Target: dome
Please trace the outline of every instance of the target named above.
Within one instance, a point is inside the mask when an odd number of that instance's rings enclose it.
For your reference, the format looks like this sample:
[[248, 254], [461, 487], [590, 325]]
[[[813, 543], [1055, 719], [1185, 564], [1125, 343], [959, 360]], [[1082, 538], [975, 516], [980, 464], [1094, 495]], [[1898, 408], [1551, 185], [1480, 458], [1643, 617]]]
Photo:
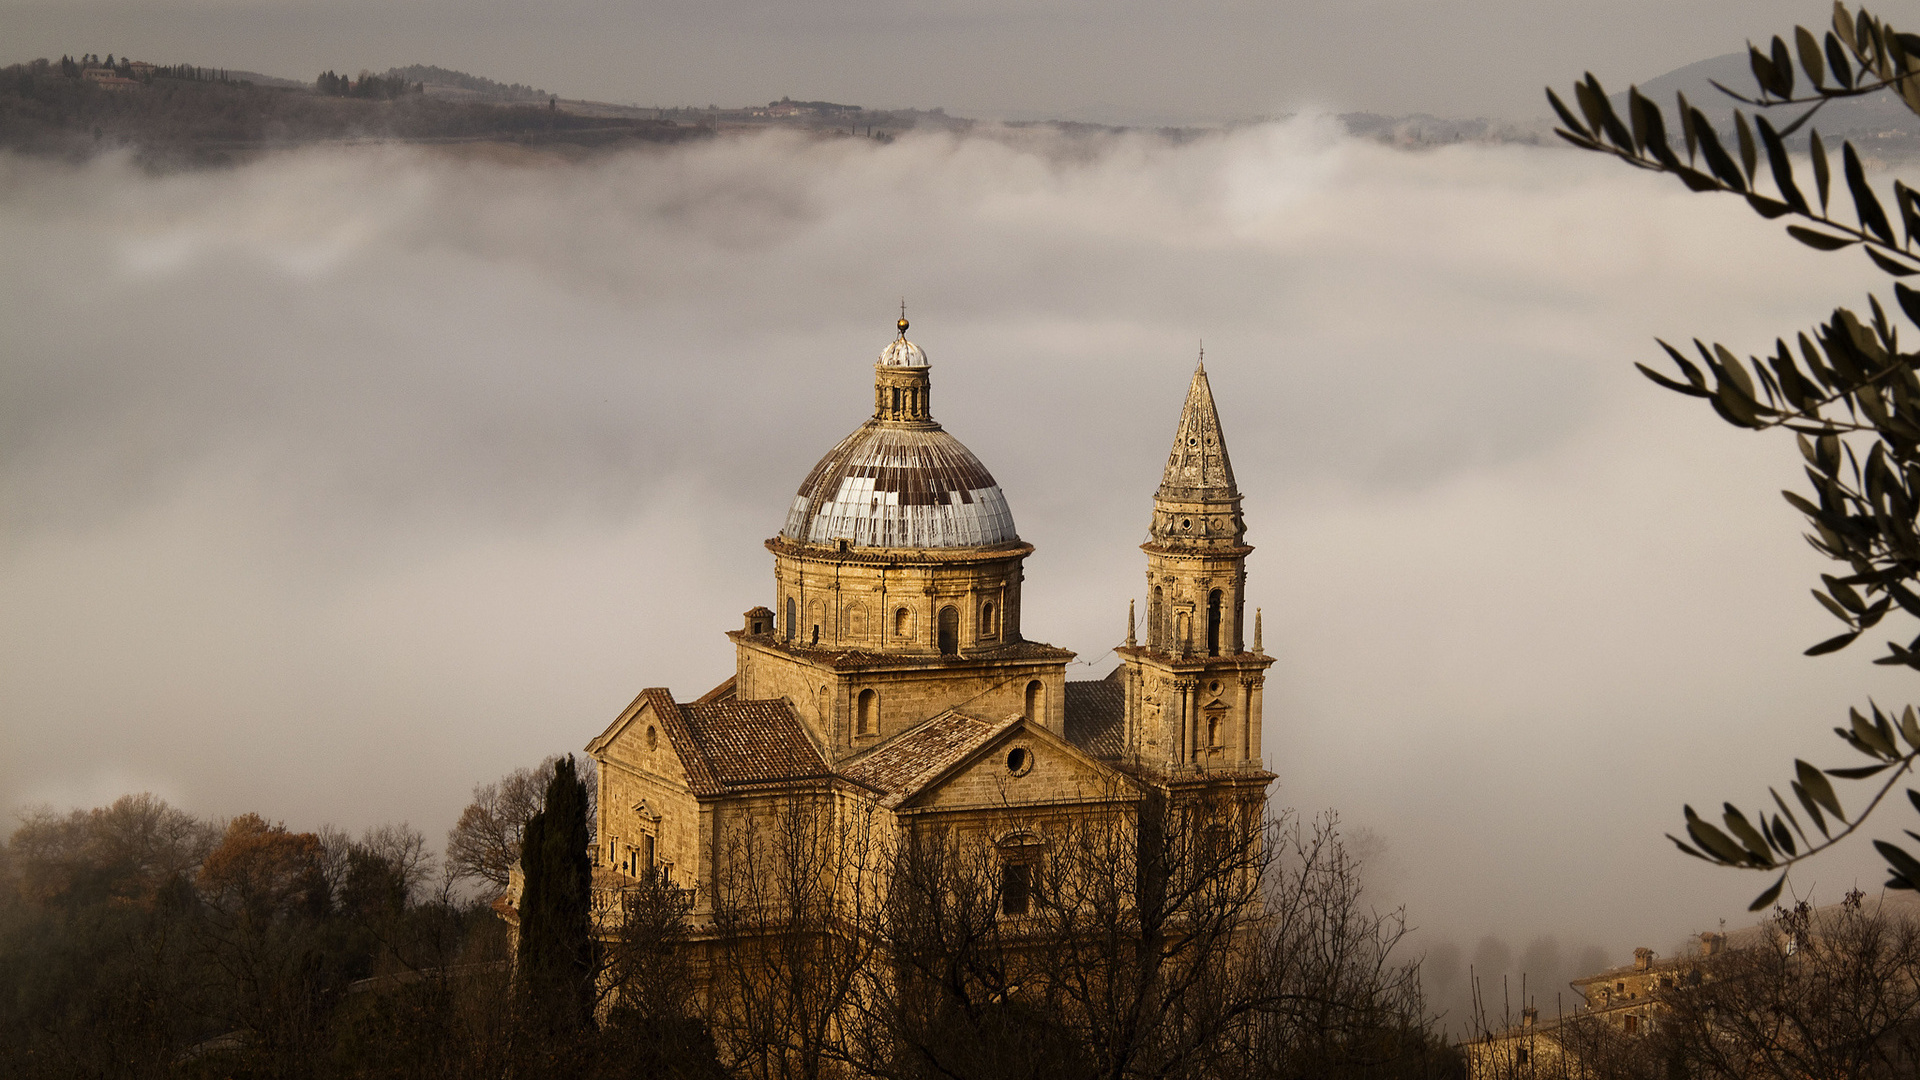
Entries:
[[902, 335], [889, 343], [880, 356], [877, 362], [880, 366], [895, 367], [928, 367], [929, 362], [925, 352], [916, 344], [904, 338], [904, 328]]
[[859, 547], [948, 548], [997, 545], [1018, 540], [1006, 499], [988, 470], [964, 445], [936, 425], [899, 426], [876, 418], [863, 424], [818, 462], [801, 485], [780, 535], [795, 542], [828, 545], [844, 539]]

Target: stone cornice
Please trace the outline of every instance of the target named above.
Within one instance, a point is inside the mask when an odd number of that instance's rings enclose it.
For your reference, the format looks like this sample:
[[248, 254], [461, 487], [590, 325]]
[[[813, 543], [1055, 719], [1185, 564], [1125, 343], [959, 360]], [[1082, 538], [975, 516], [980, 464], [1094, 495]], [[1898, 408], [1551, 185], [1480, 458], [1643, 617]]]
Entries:
[[737, 630], [727, 632], [728, 638], [737, 644], [783, 654], [823, 668], [839, 671], [930, 671], [997, 666], [1014, 667], [1067, 662], [1077, 655], [1073, 651], [1038, 642], [1016, 642], [983, 649], [964, 650], [957, 655], [930, 653], [886, 653], [863, 650], [812, 647], [782, 640], [779, 634], [754, 635]]
[[943, 565], [997, 561], [1025, 557], [1035, 550], [1033, 545], [1021, 541], [984, 547], [938, 548], [843, 548], [801, 543], [777, 536], [765, 541], [765, 547], [773, 554], [814, 561], [889, 566]]
[[1136, 659], [1174, 672], [1196, 675], [1210, 669], [1235, 668], [1245, 672], [1262, 670], [1276, 662], [1276, 658], [1259, 652], [1245, 652], [1215, 656], [1196, 654], [1184, 657], [1158, 651], [1145, 646], [1123, 646], [1115, 647], [1115, 653], [1124, 658]]
[[1176, 558], [1197, 559], [1243, 558], [1255, 550], [1253, 546], [1225, 544], [1219, 546], [1205, 547], [1183, 543], [1177, 547], [1150, 542], [1140, 545], [1140, 549], [1149, 554]]

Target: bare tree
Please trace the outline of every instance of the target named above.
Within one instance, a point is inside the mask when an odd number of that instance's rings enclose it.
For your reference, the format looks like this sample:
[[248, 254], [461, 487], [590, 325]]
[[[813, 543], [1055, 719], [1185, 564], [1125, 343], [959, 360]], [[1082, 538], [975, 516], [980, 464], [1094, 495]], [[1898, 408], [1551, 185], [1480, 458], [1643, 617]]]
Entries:
[[[484, 883], [504, 891], [512, 868], [518, 865], [525, 822], [540, 810], [559, 755], [545, 758], [537, 767], [516, 769], [496, 781], [475, 786], [472, 801], [449, 832], [446, 853], [448, 871], [455, 879]], [[592, 758], [586, 756], [575, 761], [588, 794], [588, 827], [590, 844], [595, 830], [597, 789]]]
[[810, 796], [790, 796], [760, 806], [729, 828], [714, 887], [707, 1009], [722, 1058], [734, 1075], [761, 1080], [810, 1080], [832, 1074], [846, 1056], [841, 1028], [876, 956], [877, 940], [871, 932], [886, 846], [875, 830], [876, 809], [863, 799], [842, 799], [829, 789]]
[[39, 900], [80, 899], [109, 896], [125, 899], [144, 899], [176, 878], [191, 877], [220, 840], [220, 830], [148, 793], [123, 796], [108, 806], [59, 815], [45, 808], [27, 813], [8, 843], [9, 857], [22, 889]]
[[1630, 1027], [1609, 1014], [1583, 1012], [1534, 1027], [1511, 1028], [1477, 1046], [1475, 1076], [1487, 1080], [1716, 1080], [1890, 1080], [1920, 1073], [1920, 924], [1893, 905], [1869, 902], [1857, 890], [1833, 908], [1815, 909], [1805, 902], [1776, 910], [1755, 940], [1746, 946], [1665, 965]]
[[1349, 855], [1341, 841], [1337, 817], [1330, 813], [1307, 823], [1286, 814], [1266, 832], [1276, 854], [1266, 876], [1265, 911], [1261, 926], [1257, 1017], [1249, 1075], [1264, 1077], [1442, 1077], [1462, 1074], [1465, 1065], [1458, 1053], [1434, 1036], [1434, 1025], [1421, 993], [1418, 960], [1400, 960], [1395, 952], [1408, 929], [1404, 908], [1381, 912], [1365, 902], [1360, 863]]
[[1260, 803], [1231, 798], [1148, 799], [1137, 807], [1117, 802], [1098, 810], [1025, 817], [1012, 813], [967, 829], [933, 829], [902, 839], [889, 878], [884, 957], [855, 1001], [867, 1011], [861, 1071], [894, 1077], [970, 1076], [1072, 1078], [1366, 1076], [1443, 1076], [1459, 1062], [1435, 1040], [1419, 999], [1416, 965], [1393, 959], [1405, 922], [1362, 906], [1357, 865], [1345, 856], [1332, 822], [1266, 821]]
[[985, 810], [939, 824], [900, 823], [867, 801], [825, 788], [724, 810], [709, 913], [657, 878], [628, 889], [603, 982], [611, 996], [602, 1032], [630, 1058], [651, 1061], [662, 1045], [632, 1040], [633, 1031], [674, 1032], [678, 1049], [651, 1069], [699, 1076], [712, 1066], [750, 1080], [808, 1080], [845, 1075], [904, 1080], [1135, 1080], [1449, 1077], [1460, 1074], [1461, 1060], [1437, 1038], [1419, 995], [1417, 965], [1396, 957], [1405, 918], [1364, 905], [1357, 862], [1346, 854], [1333, 820], [1269, 819], [1258, 797], [1138, 794], [1041, 811]]
[[1721, 954], [1700, 969], [1699, 979], [1683, 978], [1665, 996], [1665, 1015], [1660, 1025], [1670, 1053], [1691, 1075], [1705, 1078], [1824, 1077], [1839, 1080], [1910, 1077], [1920, 1073], [1920, 925], [1855, 891], [1836, 907], [1814, 910], [1804, 901], [1789, 909], [1777, 909], [1761, 945]]
[[696, 934], [691, 921], [693, 891], [675, 887], [664, 875], [652, 872], [624, 890], [619, 900], [618, 922], [605, 951], [605, 967], [599, 982], [604, 994], [599, 1053], [600, 1072], [605, 1075], [666, 1077], [678, 1080], [722, 1080], [727, 1074], [721, 1065], [712, 1032], [702, 1014]]

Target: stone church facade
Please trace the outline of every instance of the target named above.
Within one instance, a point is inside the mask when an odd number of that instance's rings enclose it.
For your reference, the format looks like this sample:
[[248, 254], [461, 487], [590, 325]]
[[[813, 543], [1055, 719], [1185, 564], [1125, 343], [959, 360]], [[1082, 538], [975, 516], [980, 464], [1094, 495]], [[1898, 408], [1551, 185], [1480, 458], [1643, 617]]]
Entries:
[[1070, 651], [1028, 639], [1022, 619], [1023, 564], [1034, 548], [1019, 538], [1005, 497], [984, 464], [933, 419], [930, 366], [904, 320], [876, 363], [873, 414], [806, 473], [778, 535], [765, 543], [774, 560], [770, 605], [751, 608], [728, 637], [736, 651], [736, 674], [694, 701], [677, 701], [667, 689], [646, 688], [586, 749], [599, 766], [595, 890], [605, 899], [651, 874], [687, 893], [695, 922], [710, 915], [743, 826], [799, 804], [829, 816], [851, 810], [869, 828], [901, 836], [923, 829], [969, 830], [1008, 850], [1001, 902], [1010, 915], [1024, 910], [1036, 837], [1017, 823], [1138, 805], [1145, 799], [1222, 798], [1257, 810], [1273, 777], [1261, 757], [1262, 681], [1273, 659], [1262, 652], [1257, 612], [1248, 639], [1245, 523], [1219, 417], [1203, 364], [1195, 370], [1153, 508], [1146, 558], [1148, 604], [1142, 628], [1131, 611], [1120, 665], [1104, 680], [1069, 681]]

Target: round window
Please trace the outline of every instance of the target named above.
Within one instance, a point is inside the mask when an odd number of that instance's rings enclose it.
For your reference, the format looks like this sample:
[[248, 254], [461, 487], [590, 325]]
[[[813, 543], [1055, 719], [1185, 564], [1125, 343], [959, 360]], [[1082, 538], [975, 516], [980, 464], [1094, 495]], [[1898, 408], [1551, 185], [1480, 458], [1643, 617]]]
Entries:
[[1009, 751], [1006, 759], [1007, 771], [1016, 776], [1023, 776], [1031, 770], [1033, 760], [1031, 752], [1023, 747], [1016, 747]]
[[1185, 529], [1190, 530], [1192, 526], [1192, 522], [1190, 518], [1182, 519], [1182, 528]]
[[1221, 689], [1221, 685], [1217, 680], [1209, 683], [1210, 692], [1218, 693]]

